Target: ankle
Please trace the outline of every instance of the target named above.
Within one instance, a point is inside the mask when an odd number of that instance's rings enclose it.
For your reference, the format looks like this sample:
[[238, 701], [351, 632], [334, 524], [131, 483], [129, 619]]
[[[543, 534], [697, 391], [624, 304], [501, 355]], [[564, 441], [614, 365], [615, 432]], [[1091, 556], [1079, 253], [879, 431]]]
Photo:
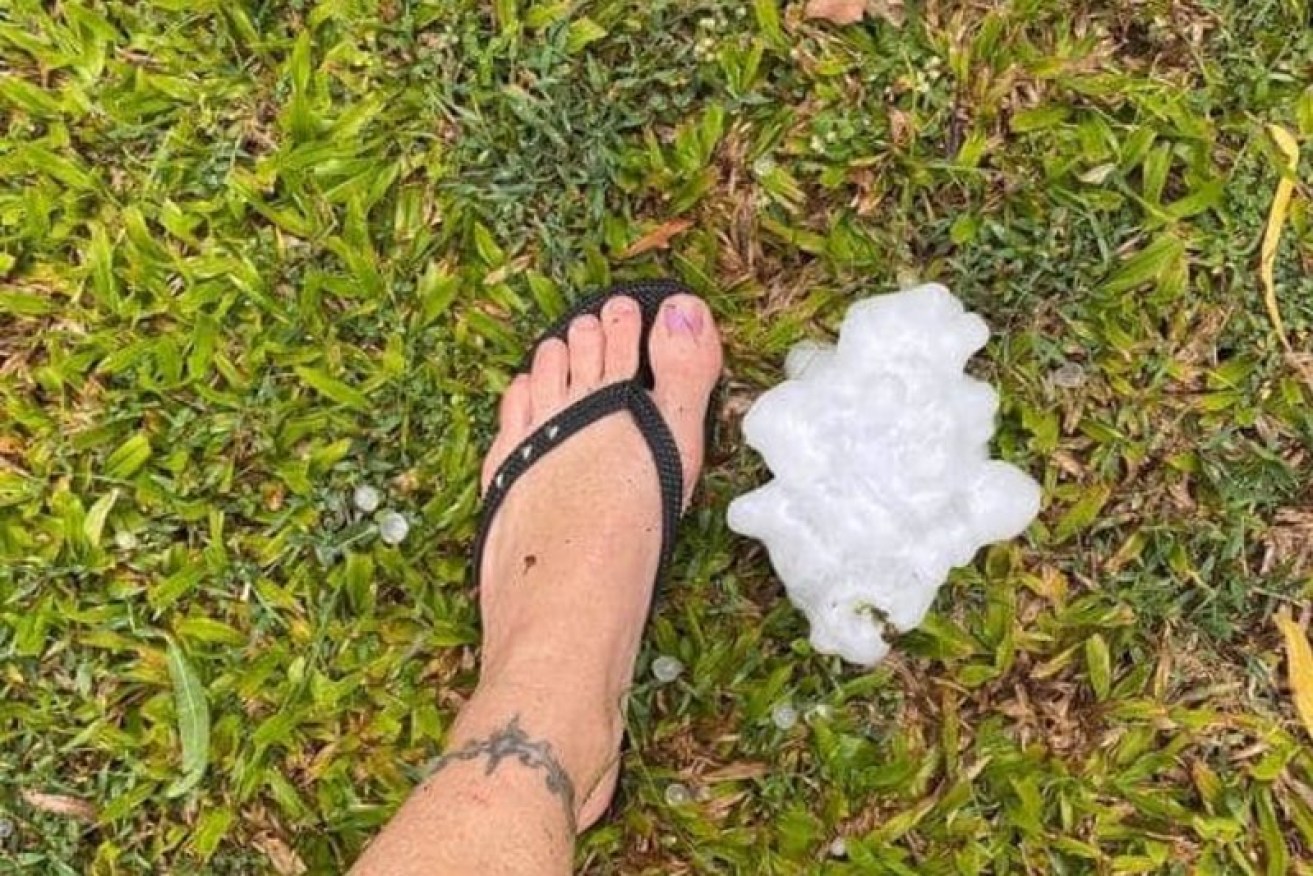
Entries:
[[[553, 608], [550, 615], [486, 631], [481, 661], [479, 690], [484, 691], [543, 693], [575, 714], [620, 720], [622, 702], [631, 686], [640, 641], [631, 631], [645, 621], [645, 602], [643, 611], [610, 626], [590, 606]], [[587, 636], [580, 636], [579, 627], [593, 631]]]
[[486, 673], [474, 695], [461, 711], [449, 737], [449, 749], [454, 750], [473, 741], [481, 741], [504, 730], [513, 720], [536, 743], [547, 743], [551, 754], [571, 779], [576, 809], [586, 801], [595, 787], [616, 762], [623, 730], [621, 703], [615, 700], [607, 706], [601, 697], [564, 689], [560, 686], [503, 677], [489, 678]]

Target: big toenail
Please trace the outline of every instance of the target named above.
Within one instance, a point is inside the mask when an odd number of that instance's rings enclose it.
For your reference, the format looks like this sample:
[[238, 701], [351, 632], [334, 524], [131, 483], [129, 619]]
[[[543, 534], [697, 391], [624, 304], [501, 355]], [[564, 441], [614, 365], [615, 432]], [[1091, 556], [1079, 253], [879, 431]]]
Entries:
[[701, 311], [692, 307], [684, 306], [677, 302], [673, 302], [666, 307], [665, 320], [667, 328], [674, 332], [696, 335], [701, 332], [703, 324], [703, 317]]

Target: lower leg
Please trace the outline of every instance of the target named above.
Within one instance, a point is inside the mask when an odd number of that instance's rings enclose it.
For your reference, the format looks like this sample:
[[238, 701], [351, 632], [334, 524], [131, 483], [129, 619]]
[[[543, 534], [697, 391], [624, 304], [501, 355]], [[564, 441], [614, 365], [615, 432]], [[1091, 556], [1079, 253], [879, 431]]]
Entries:
[[482, 685], [458, 717], [447, 751], [428, 778], [371, 846], [352, 872], [358, 876], [408, 876], [414, 874], [561, 876], [570, 872], [579, 807], [602, 767], [603, 746], [585, 741], [605, 722], [597, 715], [571, 714], [571, 701], [561, 692], [507, 684]]

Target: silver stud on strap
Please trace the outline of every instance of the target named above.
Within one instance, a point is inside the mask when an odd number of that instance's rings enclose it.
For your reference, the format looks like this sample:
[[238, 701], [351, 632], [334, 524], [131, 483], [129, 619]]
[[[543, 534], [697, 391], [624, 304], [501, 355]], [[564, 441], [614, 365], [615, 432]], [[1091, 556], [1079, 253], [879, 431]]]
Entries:
[[558, 426], [552, 424], [546, 431], [546, 437], [550, 440], [555, 440], [560, 430]]
[[521, 450], [521, 455], [524, 460], [528, 460], [532, 455], [534, 449], [532, 445], [527, 445]]
[[502, 488], [504, 480], [504, 473], [499, 473], [496, 477], [494, 481], [495, 487], [499, 489]]

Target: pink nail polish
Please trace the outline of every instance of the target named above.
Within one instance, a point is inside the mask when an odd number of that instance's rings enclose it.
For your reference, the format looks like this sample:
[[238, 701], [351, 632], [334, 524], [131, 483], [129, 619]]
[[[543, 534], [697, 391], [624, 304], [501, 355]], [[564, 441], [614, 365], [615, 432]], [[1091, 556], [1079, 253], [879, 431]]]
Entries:
[[701, 332], [703, 325], [703, 317], [700, 311], [692, 310], [687, 313], [677, 304], [672, 304], [667, 306], [665, 313], [665, 319], [667, 328], [674, 332], [681, 332], [696, 335]]

